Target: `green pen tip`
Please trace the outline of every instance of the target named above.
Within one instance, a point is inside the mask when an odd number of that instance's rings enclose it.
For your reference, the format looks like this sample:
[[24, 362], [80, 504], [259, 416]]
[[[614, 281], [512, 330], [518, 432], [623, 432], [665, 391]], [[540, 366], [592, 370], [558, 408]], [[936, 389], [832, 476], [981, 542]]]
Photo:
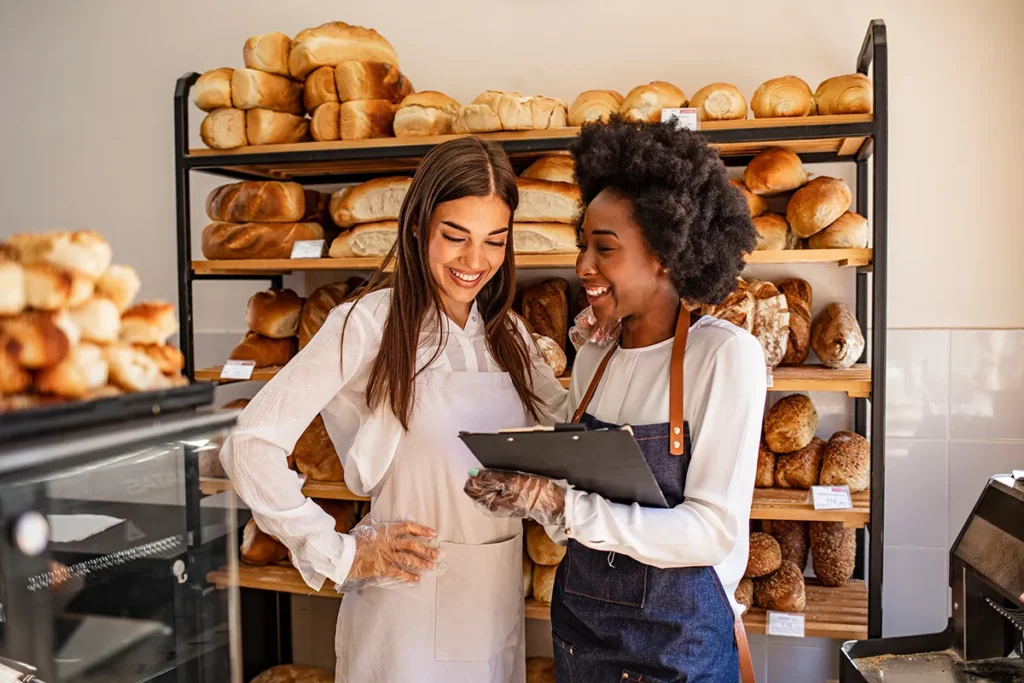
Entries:
[[474, 477], [478, 476], [479, 474], [479, 470], [475, 468], [473, 468], [469, 470], [469, 476]]

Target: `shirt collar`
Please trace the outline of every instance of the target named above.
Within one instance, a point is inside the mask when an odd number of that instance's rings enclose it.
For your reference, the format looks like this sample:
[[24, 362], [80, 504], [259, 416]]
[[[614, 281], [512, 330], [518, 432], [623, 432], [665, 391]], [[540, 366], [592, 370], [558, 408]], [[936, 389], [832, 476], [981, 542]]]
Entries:
[[472, 304], [465, 328], [461, 328], [445, 314], [441, 314], [448, 333], [466, 337], [473, 337], [480, 336], [485, 334], [486, 327], [482, 316], [479, 312], [476, 300]]

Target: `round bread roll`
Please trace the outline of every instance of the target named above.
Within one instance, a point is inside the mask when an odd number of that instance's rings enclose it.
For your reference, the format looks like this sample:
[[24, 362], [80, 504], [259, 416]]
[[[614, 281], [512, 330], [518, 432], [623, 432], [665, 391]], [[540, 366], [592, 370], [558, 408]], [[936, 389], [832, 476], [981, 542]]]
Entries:
[[112, 300], [117, 307], [118, 311], [122, 313], [130, 307], [141, 286], [141, 281], [135, 270], [128, 265], [113, 264], [106, 269], [96, 283], [96, 295]]
[[784, 488], [811, 489], [810, 487], [818, 484], [824, 451], [825, 441], [815, 436], [808, 445], [794, 452], [777, 455], [776, 459], [775, 482], [777, 487]]
[[25, 275], [23, 266], [17, 261], [0, 259], [0, 315], [10, 315], [21, 313], [27, 305], [25, 283]]
[[832, 486], [848, 486], [852, 493], [867, 490], [870, 485], [870, 472], [871, 458], [870, 445], [867, 439], [860, 435], [849, 431], [839, 431], [834, 433], [825, 446], [819, 480], [821, 485]]
[[823, 230], [836, 221], [850, 208], [852, 201], [852, 193], [844, 180], [822, 176], [816, 178], [800, 189], [791, 197], [787, 206], [786, 217], [794, 233], [803, 238], [809, 237]]
[[70, 311], [71, 320], [80, 332], [82, 339], [100, 344], [116, 343], [122, 330], [122, 320], [116, 304], [110, 300], [99, 296]]
[[335, 80], [334, 66], [323, 66], [312, 71], [306, 79], [303, 88], [303, 103], [306, 110], [311, 113], [323, 104], [339, 102]]
[[767, 610], [789, 612], [803, 612], [806, 604], [805, 581], [801, 570], [791, 562], [783, 561], [777, 571], [766, 577], [757, 579], [754, 583], [755, 601], [758, 606]]
[[192, 89], [192, 100], [199, 109], [205, 112], [211, 112], [219, 108], [232, 107], [231, 94], [231, 81], [234, 69], [225, 67], [204, 72], [197, 80]]
[[5, 345], [8, 355], [14, 356], [19, 366], [30, 370], [50, 367], [62, 361], [66, 356], [71, 345], [67, 335], [56, 323], [54, 317], [43, 312], [27, 311], [16, 315], [0, 318], [0, 336], [7, 340]]
[[836, 115], [873, 113], [873, 83], [865, 74], [856, 73], [838, 76], [827, 79], [820, 84], [814, 94], [814, 99], [818, 115]]
[[785, 76], [766, 81], [759, 86], [751, 99], [750, 106], [756, 118], [789, 117], [801, 117], [811, 115], [813, 106], [813, 97], [810, 89], [806, 82], [794, 76]]
[[654, 122], [661, 122], [661, 110], [667, 108], [679, 108], [686, 107], [687, 99], [683, 91], [674, 85], [663, 81], [654, 81], [648, 84], [635, 87], [627, 95], [620, 106], [620, 111], [629, 121]]
[[800, 240], [791, 230], [786, 220], [782, 215], [774, 213], [767, 213], [752, 219], [758, 235], [755, 251], [793, 250], [799, 248]]
[[178, 321], [173, 304], [160, 301], [151, 301], [138, 304], [125, 311], [121, 316], [121, 338], [124, 342], [143, 344], [166, 344], [169, 338], [178, 331]]
[[452, 133], [455, 117], [460, 108], [459, 102], [445, 94], [435, 91], [426, 91], [405, 96], [395, 113], [393, 127], [396, 137], [407, 137], [447, 135]]
[[807, 183], [807, 175], [800, 159], [794, 152], [783, 148], [770, 148], [761, 152], [751, 160], [744, 171], [743, 182], [750, 191], [757, 195], [773, 195], [797, 189]]
[[573, 126], [581, 126], [587, 122], [607, 121], [611, 115], [619, 111], [624, 99], [618, 92], [610, 90], [589, 90], [580, 94], [573, 102], [568, 111], [568, 125]]
[[297, 470], [312, 481], [344, 482], [344, 472], [341, 460], [327, 432], [322, 416], [318, 414], [300, 436], [292, 452]]
[[522, 568], [523, 590], [524, 598], [529, 597], [532, 593], [532, 588], [534, 568], [534, 564], [527, 554], [525, 552], [522, 559]]
[[754, 587], [752, 579], [744, 576], [739, 583], [734, 595], [736, 602], [744, 607], [743, 613], [746, 613], [754, 604]]
[[314, 28], [305, 29], [297, 34], [292, 42], [288, 60], [289, 71], [294, 79], [303, 80], [309, 73], [322, 66], [333, 66], [349, 60], [360, 60], [382, 62], [398, 67], [399, 63], [397, 54], [389, 42], [374, 30], [352, 25], [340, 21], [326, 23]]
[[521, 177], [575, 184], [575, 165], [573, 160], [570, 156], [558, 155], [549, 155], [540, 158], [523, 171]]
[[867, 248], [869, 237], [868, 220], [855, 212], [846, 211], [835, 221], [819, 232], [811, 236], [808, 241], [808, 248], [815, 249]]
[[287, 559], [288, 555], [288, 550], [280, 541], [260, 530], [254, 519], [250, 518], [244, 527], [240, 551], [240, 558], [242, 562], [254, 565], [265, 565]]
[[782, 559], [780, 546], [772, 536], [761, 532], [754, 532], [750, 534], [748, 563], [744, 575], [746, 577], [752, 578], [764, 576], [778, 569]]
[[23, 267], [25, 300], [28, 307], [38, 310], [49, 311], [60, 309], [68, 306], [71, 299], [75, 278], [71, 272], [48, 263], [39, 262], [27, 264]]
[[856, 317], [848, 307], [835, 301], [824, 309], [813, 323], [811, 333], [811, 346], [825, 367], [837, 369], [848, 368], [856, 364], [865, 348], [865, 340]]
[[690, 100], [689, 107], [697, 109], [699, 120], [724, 120], [745, 119], [747, 114], [747, 103], [739, 89], [729, 83], [713, 83], [702, 88], [695, 93]]
[[555, 674], [555, 667], [553, 658], [545, 657], [534, 657], [526, 659], [526, 683], [555, 683], [556, 679]]
[[792, 394], [781, 399], [769, 409], [765, 417], [765, 439], [771, 451], [777, 454], [794, 452], [809, 445], [819, 425], [819, 416], [809, 397], [799, 394]]
[[170, 387], [170, 381], [161, 373], [158, 365], [144, 353], [129, 345], [120, 343], [109, 345], [103, 348], [106, 359], [109, 365], [109, 380], [124, 391], [134, 392], [151, 391]]
[[299, 322], [304, 300], [291, 289], [280, 289], [254, 293], [248, 300], [246, 312], [246, 322], [250, 330], [266, 337], [281, 339], [298, 335]]
[[19, 365], [19, 345], [13, 338], [6, 336], [0, 331], [0, 395], [9, 394], [19, 394], [27, 390], [32, 385], [32, 374]]
[[349, 286], [345, 283], [335, 283], [323, 286], [313, 291], [304, 302], [300, 318], [298, 333], [298, 348], [302, 349], [321, 328], [330, 312], [347, 298], [351, 291]]
[[770, 488], [774, 486], [775, 474], [776, 456], [767, 446], [767, 445], [762, 437], [759, 447], [757, 466], [755, 481], [755, 488]]
[[734, 179], [729, 182], [740, 191], [746, 201], [752, 218], [760, 216], [767, 211], [767, 201], [762, 197], [751, 192], [740, 179]]
[[178, 349], [170, 345], [154, 345], [136, 345], [136, 348], [144, 353], [157, 363], [162, 373], [166, 375], [171, 375], [179, 373], [184, 368], [184, 358], [182, 352]]
[[565, 372], [567, 361], [566, 355], [563, 349], [552, 338], [533, 333], [532, 338], [537, 348], [545, 362], [552, 370], [556, 377], [561, 377]]
[[264, 671], [250, 681], [250, 683], [334, 683], [334, 675], [326, 670], [300, 665], [290, 664], [276, 666]]
[[54, 366], [41, 370], [36, 376], [36, 387], [39, 392], [74, 399], [82, 398], [90, 392], [106, 385], [108, 378], [109, 366], [101, 348], [88, 342], [83, 342], [72, 348], [62, 362]]
[[557, 565], [550, 566], [538, 565], [534, 569], [532, 596], [539, 602], [546, 605], [551, 605], [553, 590], [557, 569]]
[[768, 533], [778, 541], [781, 550], [782, 560], [792, 562], [802, 572], [807, 563], [809, 550], [808, 526], [806, 521], [776, 520], [765, 520], [762, 524], [763, 532]]
[[823, 585], [831, 587], [842, 586], [852, 577], [856, 559], [856, 540], [855, 529], [845, 528], [841, 522], [811, 522], [810, 527], [810, 542], [814, 573]]
[[543, 566], [554, 566], [561, 562], [565, 555], [566, 548], [558, 545], [551, 540], [542, 526], [531, 522], [526, 525], [526, 547], [530, 558], [535, 564]]

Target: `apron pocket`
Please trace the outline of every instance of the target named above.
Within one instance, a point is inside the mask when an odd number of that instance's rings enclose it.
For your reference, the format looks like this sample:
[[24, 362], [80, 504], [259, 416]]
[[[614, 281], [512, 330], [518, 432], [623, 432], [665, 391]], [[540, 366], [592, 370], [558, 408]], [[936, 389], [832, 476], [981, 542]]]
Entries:
[[585, 597], [604, 602], [631, 607], [642, 608], [645, 603], [649, 567], [627, 556], [590, 549], [573, 540], [570, 544], [565, 559], [565, 593]]
[[572, 646], [564, 641], [552, 631], [553, 649], [553, 655], [555, 666], [556, 681], [567, 683], [583, 683], [576, 672], [574, 651]]
[[661, 679], [657, 679], [645, 674], [637, 674], [624, 669], [622, 676], [619, 680], [631, 683], [666, 683]]
[[524, 625], [522, 589], [522, 536], [518, 535], [508, 540], [492, 544], [474, 545], [442, 542], [441, 546], [447, 570], [437, 578], [435, 612], [435, 640], [434, 657], [436, 661], [483, 662], [518, 647]]

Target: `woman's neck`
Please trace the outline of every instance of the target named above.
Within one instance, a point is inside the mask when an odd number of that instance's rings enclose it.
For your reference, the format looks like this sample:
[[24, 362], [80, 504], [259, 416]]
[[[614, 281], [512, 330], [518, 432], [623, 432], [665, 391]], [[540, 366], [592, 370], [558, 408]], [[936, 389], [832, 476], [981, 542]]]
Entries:
[[446, 316], [461, 329], [465, 329], [470, 313], [472, 309], [473, 303], [457, 302], [442, 294], [442, 309]]
[[621, 344], [622, 348], [640, 348], [666, 341], [674, 336], [681, 303], [679, 296], [674, 292], [661, 292], [651, 300], [650, 305], [644, 312], [624, 318], [622, 322], [622, 331]]

